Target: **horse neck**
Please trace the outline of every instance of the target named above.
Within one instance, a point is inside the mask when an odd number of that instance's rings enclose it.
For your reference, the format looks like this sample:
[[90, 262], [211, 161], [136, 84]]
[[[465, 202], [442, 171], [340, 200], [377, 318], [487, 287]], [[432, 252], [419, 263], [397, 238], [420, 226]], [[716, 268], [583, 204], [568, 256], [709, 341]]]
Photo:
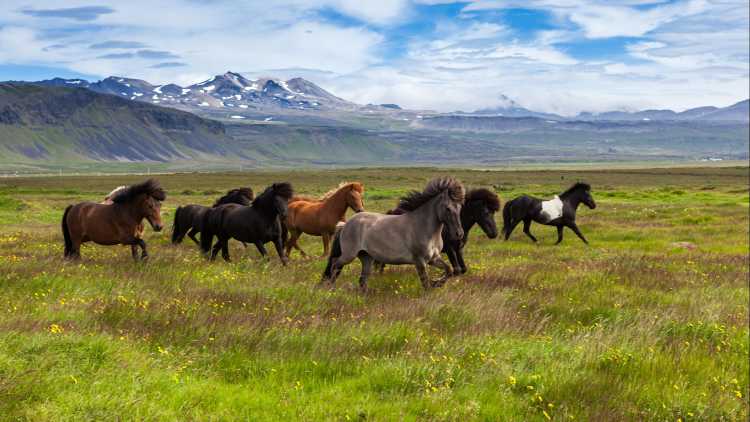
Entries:
[[468, 238], [468, 234], [473, 226], [478, 222], [475, 216], [471, 207], [467, 207], [465, 203], [461, 210], [460, 217], [461, 224], [464, 231], [464, 239]]
[[127, 203], [112, 203], [116, 210], [127, 216], [136, 222], [140, 222], [146, 217], [146, 213], [141, 209], [137, 207], [135, 202], [129, 202]]
[[269, 220], [274, 220], [278, 216], [278, 212], [273, 205], [273, 196], [267, 198], [261, 198], [261, 201], [255, 201], [250, 205], [254, 209], [260, 214], [265, 217]]
[[574, 191], [566, 194], [565, 193], [559, 196], [561, 200], [568, 203], [575, 211], [583, 200], [580, 198], [580, 194], [578, 191]]
[[427, 228], [427, 230], [420, 230], [418, 231], [424, 233], [430, 236], [435, 232], [439, 232], [442, 230], [443, 224], [438, 217], [438, 212], [437, 208], [440, 201], [439, 196], [436, 196], [420, 207], [409, 213], [417, 222], [419, 222], [418, 226]]
[[323, 199], [322, 208], [339, 217], [343, 216], [346, 212], [348, 205], [346, 198], [349, 188], [347, 187], [343, 187], [324, 200]]

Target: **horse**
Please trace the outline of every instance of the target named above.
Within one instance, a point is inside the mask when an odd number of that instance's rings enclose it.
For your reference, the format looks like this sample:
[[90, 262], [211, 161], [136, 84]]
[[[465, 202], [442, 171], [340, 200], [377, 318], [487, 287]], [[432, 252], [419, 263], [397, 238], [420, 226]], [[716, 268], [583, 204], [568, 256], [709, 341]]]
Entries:
[[563, 228], [568, 226], [586, 245], [588, 242], [575, 223], [576, 211], [581, 202], [591, 209], [596, 209], [596, 204], [591, 194], [591, 186], [586, 183], [578, 182], [562, 193], [547, 201], [525, 195], [516, 198], [506, 203], [503, 209], [503, 233], [507, 241], [516, 226], [522, 221], [524, 222], [523, 232], [535, 242], [538, 240], [530, 233], [531, 222], [534, 221], [538, 223], [557, 227], [558, 239], [556, 245], [563, 241]]
[[155, 179], [149, 179], [144, 182], [126, 187], [118, 190], [109, 199], [111, 203], [82, 202], [65, 208], [61, 223], [64, 240], [64, 258], [69, 259], [80, 260], [80, 247], [82, 243], [90, 241], [102, 245], [113, 245], [120, 244], [131, 245], [131, 252], [134, 260], [138, 260], [137, 247], [141, 247], [142, 253], [140, 259], [145, 260], [148, 256], [146, 245], [142, 238], [138, 236], [137, 229], [144, 217], [155, 231], [161, 231], [162, 227], [161, 214], [161, 202], [166, 199], [166, 193]]
[[[200, 246], [200, 241], [196, 238], [196, 234], [201, 233], [203, 216], [209, 207], [193, 204], [180, 206], [176, 209], [173, 223], [171, 240], [173, 244], [181, 244], [186, 234], [196, 245]], [[230, 190], [223, 196], [215, 201], [211, 209], [223, 204], [234, 203], [242, 205], [249, 205], [254, 198], [254, 194], [251, 188], [240, 188]]]
[[[281, 226], [281, 222], [287, 215], [288, 202], [294, 193], [291, 184], [285, 183], [275, 183], [265, 189], [263, 193], [257, 196], [249, 206], [234, 204], [224, 204], [208, 210], [203, 216], [200, 244], [203, 253], [208, 254], [211, 250], [210, 259], [214, 260], [220, 248], [223, 259], [228, 262], [230, 261], [228, 242], [230, 238], [249, 243], [253, 243], [263, 257], [268, 256], [264, 244], [268, 242], [273, 242], [282, 264], [286, 265], [288, 260], [284, 252]], [[214, 235], [218, 238], [216, 244], [211, 248]]]
[[[468, 241], [469, 234], [474, 225], [478, 224], [488, 238], [493, 239], [499, 235], [493, 214], [500, 210], [500, 198], [493, 192], [486, 188], [471, 189], [466, 193], [460, 214], [460, 220], [464, 235], [460, 241], [451, 240], [445, 226], [442, 232], [443, 245], [442, 252], [447, 254], [453, 269], [452, 274], [457, 275], [464, 274], [468, 270], [463, 258], [463, 249]], [[386, 213], [390, 215], [399, 215], [407, 212], [399, 207]], [[383, 272], [385, 264], [379, 263], [379, 272]]]
[[324, 249], [323, 258], [329, 254], [329, 244], [337, 223], [345, 220], [346, 208], [351, 208], [356, 214], [365, 210], [362, 197], [364, 193], [364, 187], [362, 183], [356, 182], [347, 183], [345, 182], [327, 193], [321, 199], [313, 199], [302, 197], [293, 197], [289, 204], [289, 212], [286, 218], [284, 226], [292, 235], [287, 243], [285, 233], [286, 254], [289, 255], [293, 247], [300, 251], [303, 256], [307, 256], [297, 242], [300, 236], [304, 233], [322, 237]]
[[[443, 243], [442, 233], [445, 226], [449, 241], [460, 241], [464, 235], [459, 217], [465, 194], [463, 184], [451, 177], [431, 179], [422, 192], [413, 191], [402, 198], [398, 207], [407, 212], [400, 215], [388, 215], [370, 212], [361, 212], [355, 215], [336, 232], [331, 252], [320, 284], [327, 282], [333, 286], [343, 267], [356, 258], [360, 259], [362, 266], [359, 282], [361, 291], [367, 291], [367, 281], [374, 261], [386, 264], [413, 264], [425, 290], [442, 285], [450, 275], [450, 267], [441, 258]], [[429, 279], [426, 269], [427, 264], [444, 270], [444, 276], [434, 281]]]

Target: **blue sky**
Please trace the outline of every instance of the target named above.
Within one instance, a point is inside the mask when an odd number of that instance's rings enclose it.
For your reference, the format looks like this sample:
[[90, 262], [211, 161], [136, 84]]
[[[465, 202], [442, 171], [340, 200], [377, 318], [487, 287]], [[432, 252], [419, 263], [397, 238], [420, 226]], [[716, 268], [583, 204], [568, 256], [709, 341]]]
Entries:
[[230, 0], [161, 0], [156, 8], [153, 1], [80, 0], [4, 0], [0, 15], [0, 80], [35, 80], [53, 77], [97, 79], [112, 75], [142, 78], [155, 83], [172, 82], [186, 85], [232, 69], [250, 76], [305, 77], [342, 97], [362, 103], [397, 103], [410, 108], [441, 110], [467, 110], [504, 105], [504, 95], [529, 108], [566, 114], [614, 109], [672, 108], [678, 110], [701, 105], [726, 105], [749, 97], [748, 0], [634, 0], [612, 1], [551, 0], [478, 0], [455, 2], [448, 0], [278, 0], [271, 2]]

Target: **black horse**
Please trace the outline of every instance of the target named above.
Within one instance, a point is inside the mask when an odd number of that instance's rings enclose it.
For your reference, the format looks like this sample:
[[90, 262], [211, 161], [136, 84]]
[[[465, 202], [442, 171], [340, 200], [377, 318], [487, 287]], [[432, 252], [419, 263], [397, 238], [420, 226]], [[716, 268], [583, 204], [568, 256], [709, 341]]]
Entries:
[[[211, 250], [210, 259], [213, 261], [221, 248], [223, 260], [230, 261], [228, 246], [229, 239], [233, 238], [240, 241], [254, 244], [264, 258], [267, 254], [264, 244], [272, 241], [284, 266], [288, 260], [284, 252], [281, 225], [281, 221], [286, 217], [288, 200], [293, 196], [293, 189], [290, 183], [275, 183], [265, 189], [265, 191], [255, 198], [250, 206], [234, 204], [225, 204], [208, 210], [204, 215], [203, 219], [200, 245], [203, 252], [207, 253]], [[211, 245], [215, 235], [218, 239], [212, 250]]]
[[596, 204], [591, 194], [591, 188], [589, 184], [579, 182], [551, 200], [545, 201], [532, 197], [524, 195], [507, 202], [503, 209], [504, 234], [507, 241], [516, 226], [523, 220], [524, 224], [523, 230], [534, 242], [538, 241], [530, 232], [531, 221], [557, 227], [558, 236], [557, 245], [563, 240], [563, 228], [568, 226], [584, 243], [589, 244], [575, 223], [576, 211], [581, 202], [591, 209], [596, 209]]
[[[171, 242], [177, 244], [181, 243], [186, 235], [198, 245], [200, 245], [200, 241], [195, 236], [202, 231], [202, 223], [204, 215], [211, 208], [201, 205], [192, 204], [178, 207], [175, 212]], [[217, 200], [212, 206], [212, 209], [220, 205], [233, 203], [243, 205], [249, 205], [254, 198], [254, 194], [251, 188], [240, 188], [230, 190], [223, 196]]]
[[[466, 195], [460, 213], [460, 219], [464, 234], [463, 238], [459, 240], [451, 240], [444, 227], [442, 233], [443, 244], [442, 252], [447, 254], [453, 268], [453, 275], [465, 274], [468, 270], [463, 257], [463, 249], [468, 241], [470, 229], [477, 223], [489, 239], [497, 238], [498, 233], [494, 215], [500, 208], [500, 198], [493, 192], [484, 188], [470, 190]], [[402, 214], [407, 211], [397, 208], [386, 213], [396, 215]], [[385, 264], [378, 263], [380, 273], [384, 270]]]

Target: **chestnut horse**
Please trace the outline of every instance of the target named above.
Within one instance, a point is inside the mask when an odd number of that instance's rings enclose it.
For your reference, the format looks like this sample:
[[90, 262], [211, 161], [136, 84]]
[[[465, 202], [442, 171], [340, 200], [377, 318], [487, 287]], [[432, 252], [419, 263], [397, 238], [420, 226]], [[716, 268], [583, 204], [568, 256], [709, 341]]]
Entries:
[[159, 232], [162, 228], [161, 215], [161, 201], [166, 200], [166, 194], [155, 179], [150, 179], [145, 182], [133, 185], [117, 190], [110, 199], [112, 203], [83, 202], [66, 207], [62, 220], [62, 228], [65, 244], [64, 257], [70, 259], [80, 259], [80, 247], [82, 243], [90, 241], [102, 245], [113, 245], [120, 244], [131, 245], [131, 252], [134, 259], [138, 260], [137, 249], [138, 245], [142, 250], [141, 259], [147, 259], [146, 243], [138, 236], [138, 226], [144, 218], [149, 222], [154, 230]]
[[324, 249], [323, 257], [328, 256], [330, 240], [334, 234], [337, 222], [344, 221], [347, 208], [351, 208], [356, 213], [364, 211], [363, 197], [364, 191], [364, 184], [357, 182], [348, 183], [344, 182], [335, 189], [328, 192], [320, 199], [312, 199], [298, 196], [291, 199], [288, 208], [288, 213], [285, 223], [285, 228], [292, 234], [287, 243], [285, 235], [286, 253], [288, 257], [293, 246], [304, 256], [308, 256], [297, 243], [298, 238], [304, 233], [322, 237]]

